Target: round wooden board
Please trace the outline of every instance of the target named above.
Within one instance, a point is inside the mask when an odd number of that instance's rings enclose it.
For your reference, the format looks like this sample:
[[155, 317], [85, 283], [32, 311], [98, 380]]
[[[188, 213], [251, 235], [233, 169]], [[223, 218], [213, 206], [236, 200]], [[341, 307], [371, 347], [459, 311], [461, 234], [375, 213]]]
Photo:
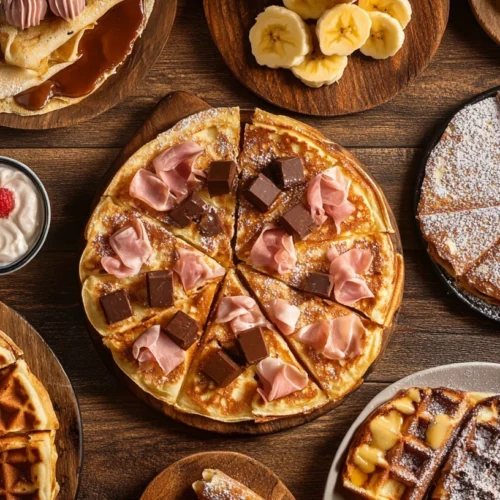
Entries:
[[0, 302], [0, 329], [10, 337], [20, 348], [24, 353], [24, 358], [34, 375], [40, 380], [47, 390], [50, 396], [59, 421], [60, 427], [56, 435], [56, 444], [59, 457], [57, 463], [57, 480], [61, 489], [58, 497], [62, 500], [71, 500], [76, 498], [82, 465], [83, 441], [81, 418], [77, 399], [70, 381], [55, 355], [43, 339], [27, 321], [12, 309]]
[[197, 498], [192, 488], [194, 482], [202, 479], [203, 469], [217, 469], [240, 482], [252, 490], [266, 500], [295, 500], [293, 495], [272, 471], [259, 462], [248, 456], [231, 452], [209, 452], [192, 455], [176, 462], [159, 474], [149, 485], [140, 500], [188, 500]]
[[[201, 416], [181, 412], [144, 391], [122, 372], [113, 360], [110, 351], [104, 346], [101, 335], [87, 322], [89, 333], [96, 348], [105, 363], [134, 394], [150, 406], [175, 420], [199, 429], [224, 434], [243, 434], [258, 435], [272, 433], [305, 424], [327, 413], [343, 402], [345, 398], [339, 401], [331, 402], [311, 413], [272, 420], [264, 423], [246, 422], [229, 423], [221, 422]], [[93, 202], [93, 209], [97, 203], [116, 173], [131, 155], [162, 132], [166, 131], [182, 119], [211, 107], [208, 103], [186, 92], [173, 92], [165, 97], [159, 104], [137, 132], [130, 142], [121, 152], [102, 180]], [[393, 213], [384, 197], [385, 202], [388, 209], [392, 224], [396, 231], [392, 238], [395, 250], [402, 255], [402, 244]], [[385, 329], [382, 349], [378, 359], [380, 359], [396, 327], [398, 315], [396, 311], [391, 327]], [[251, 121], [253, 110], [241, 110], [242, 125]], [[340, 150], [349, 157], [354, 158], [349, 151], [339, 146]], [[365, 377], [370, 373], [376, 363], [374, 363]], [[363, 381], [362, 379], [359, 385], [350, 392], [356, 390]], [[82, 240], [82, 252], [85, 245]], [[355, 159], [356, 163], [360, 164], [359, 160]]]
[[482, 27], [489, 36], [498, 44], [500, 44], [500, 0], [469, 0], [470, 4], [475, 16]]
[[32, 129], [39, 130], [66, 127], [89, 120], [111, 109], [127, 97], [145, 77], [155, 63], [169, 38], [176, 14], [177, 0], [156, 0], [152, 14], [140, 39], [136, 41], [132, 53], [118, 70], [116, 74], [107, 79], [107, 81], [92, 94], [77, 104], [43, 115], [28, 117], [19, 116], [14, 114], [0, 113], [0, 126], [18, 129]]
[[251, 51], [249, 32], [258, 14], [271, 4], [284, 5], [278, 0], [256, 0], [249, 2], [234, 0], [204, 0], [204, 8], [212, 36], [227, 65], [242, 84], [267, 101], [288, 110], [310, 115], [325, 116], [335, 116], [355, 113], [370, 109], [392, 99], [426, 69], [439, 46], [447, 24], [449, 13], [449, 0], [410, 0], [413, 8], [412, 20], [405, 30], [406, 38], [403, 48], [393, 57], [381, 62], [364, 56], [358, 51], [352, 56], [341, 80], [336, 84], [315, 89], [306, 86], [288, 70], [267, 68], [258, 65]]

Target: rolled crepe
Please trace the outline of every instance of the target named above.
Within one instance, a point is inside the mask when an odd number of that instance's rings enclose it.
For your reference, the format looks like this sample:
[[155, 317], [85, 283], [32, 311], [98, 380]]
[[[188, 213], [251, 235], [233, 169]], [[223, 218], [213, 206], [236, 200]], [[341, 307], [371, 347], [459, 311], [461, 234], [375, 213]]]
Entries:
[[217, 500], [223, 498], [232, 498], [240, 500], [264, 500], [260, 496], [239, 482], [223, 473], [219, 470], [211, 469], [205, 469], [203, 472], [203, 480], [194, 483], [193, 488], [196, 493], [199, 500]]

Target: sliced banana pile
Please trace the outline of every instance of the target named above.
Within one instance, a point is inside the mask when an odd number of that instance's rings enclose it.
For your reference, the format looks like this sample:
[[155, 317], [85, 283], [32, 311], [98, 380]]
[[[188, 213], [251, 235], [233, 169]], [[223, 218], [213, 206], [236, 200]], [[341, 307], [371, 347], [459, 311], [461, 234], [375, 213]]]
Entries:
[[404, 29], [411, 20], [412, 8], [409, 0], [357, 0], [321, 0], [283, 0], [284, 7], [274, 5], [267, 8], [257, 17], [255, 25], [250, 29], [250, 40], [253, 54], [259, 65], [275, 68], [287, 68], [306, 85], [316, 88], [338, 82], [342, 76], [348, 63], [348, 57], [359, 49], [364, 55], [377, 59], [385, 59], [393, 56], [402, 48], [405, 38]]

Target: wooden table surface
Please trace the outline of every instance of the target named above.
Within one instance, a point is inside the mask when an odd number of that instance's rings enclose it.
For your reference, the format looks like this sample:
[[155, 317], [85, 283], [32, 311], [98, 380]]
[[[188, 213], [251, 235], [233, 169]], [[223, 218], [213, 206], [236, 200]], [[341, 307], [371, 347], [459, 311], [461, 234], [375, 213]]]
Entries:
[[227, 69], [211, 40], [203, 14], [202, 0], [180, 0], [178, 15], [171, 38], [155, 67], [135, 93], [119, 106], [92, 121], [69, 129], [41, 132], [22, 132], [0, 128], [0, 155], [11, 156], [32, 166], [45, 184], [53, 204], [52, 230], [43, 251], [28, 267], [12, 276], [0, 278], [0, 298], [27, 318], [51, 346], [72, 379], [80, 402], [84, 428], [85, 457], [79, 499], [138, 499], [149, 481], [172, 462], [199, 451], [230, 450], [249, 454], [274, 470], [299, 500], [320, 500], [336, 448], [349, 426], [372, 397], [389, 384], [413, 372], [441, 364], [469, 361], [500, 361], [500, 326], [471, 312], [448, 293], [435, 274], [417, 240], [412, 212], [414, 181], [424, 148], [436, 129], [465, 100], [500, 83], [500, 49], [482, 32], [465, 0], [452, 0], [449, 26], [435, 60], [414, 85], [390, 103], [360, 115], [336, 119], [302, 119], [352, 151], [367, 164], [384, 189], [396, 215], [403, 237], [407, 270], [406, 288], [399, 326], [383, 359], [361, 389], [338, 409], [308, 425], [275, 435], [252, 438], [223, 437], [193, 430], [155, 414], [120, 386], [99, 359], [87, 334], [79, 299], [78, 272], [78, 243], [93, 194], [107, 168], [157, 102], [171, 90], [191, 91], [215, 106], [239, 105], [243, 107], [259, 106], [277, 112], [243, 88]]

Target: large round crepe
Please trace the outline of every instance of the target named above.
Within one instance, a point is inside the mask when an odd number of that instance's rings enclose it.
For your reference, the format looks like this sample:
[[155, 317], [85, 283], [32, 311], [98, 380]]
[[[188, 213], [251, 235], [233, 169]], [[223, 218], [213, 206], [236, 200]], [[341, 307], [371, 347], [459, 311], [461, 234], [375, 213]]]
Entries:
[[[87, 6], [76, 19], [68, 21], [50, 15], [38, 25], [24, 30], [20, 30], [8, 24], [3, 9], [0, 10], [0, 113], [13, 113], [26, 116], [41, 115], [75, 104], [89, 96], [78, 97], [80, 98], [55, 97], [41, 110], [28, 110], [18, 105], [14, 100], [14, 96], [24, 91], [39, 85], [46, 81], [78, 59], [78, 50], [80, 41], [86, 30], [92, 29], [102, 16], [123, 0], [87, 0]], [[143, 32], [153, 9], [154, 0], [143, 0], [144, 8], [144, 20], [139, 35]], [[118, 68], [114, 68], [104, 75], [92, 93], [96, 91]]]

